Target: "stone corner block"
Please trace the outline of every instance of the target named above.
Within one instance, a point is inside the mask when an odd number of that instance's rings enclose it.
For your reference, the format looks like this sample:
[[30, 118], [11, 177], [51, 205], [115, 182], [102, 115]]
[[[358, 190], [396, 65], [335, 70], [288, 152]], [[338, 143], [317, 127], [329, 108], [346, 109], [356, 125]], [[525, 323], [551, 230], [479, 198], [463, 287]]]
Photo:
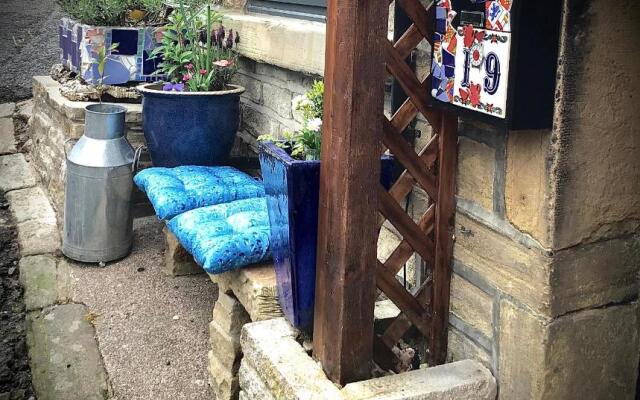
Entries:
[[193, 257], [181, 244], [172, 232], [165, 226], [163, 230], [166, 240], [165, 261], [163, 267], [163, 271], [170, 276], [179, 276], [197, 274], [201, 274], [205, 272], [195, 261]]
[[71, 297], [71, 283], [70, 272], [67, 264], [63, 261], [58, 262], [54, 257], [48, 255], [24, 256], [19, 263], [20, 282], [24, 289], [24, 300], [27, 311], [43, 308], [52, 305], [69, 301]]
[[0, 157], [0, 190], [7, 192], [13, 190], [36, 186], [36, 178], [33, 170], [25, 158], [23, 154], [11, 154]]
[[348, 384], [341, 391], [345, 399], [353, 400], [386, 399], [441, 400], [495, 400], [497, 393], [497, 383], [490, 371], [477, 361], [469, 360], [465, 360], [456, 362], [384, 377]]
[[[17, 150], [14, 132], [13, 120], [10, 118], [0, 118], [0, 154], [9, 154], [16, 153]], [[2, 106], [0, 104], [0, 115], [2, 111]]]
[[42, 312], [30, 312], [27, 317], [27, 338], [33, 386], [38, 398], [42, 399], [99, 400], [110, 398], [110, 389], [106, 374], [95, 337], [94, 327], [86, 320], [87, 308], [80, 304], [65, 304], [46, 309]]

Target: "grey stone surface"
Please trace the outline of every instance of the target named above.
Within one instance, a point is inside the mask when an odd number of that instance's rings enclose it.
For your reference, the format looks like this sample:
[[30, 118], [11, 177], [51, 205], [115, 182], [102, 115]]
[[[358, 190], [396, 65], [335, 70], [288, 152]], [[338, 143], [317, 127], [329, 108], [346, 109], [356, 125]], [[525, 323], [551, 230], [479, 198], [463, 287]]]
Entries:
[[178, 276], [196, 274], [203, 274], [204, 270], [196, 263], [192, 255], [188, 253], [173, 234], [165, 227], [163, 231], [166, 238], [165, 260], [164, 267], [164, 272], [171, 276]]
[[495, 400], [497, 393], [497, 386], [495, 378], [484, 366], [476, 361], [468, 360], [461, 361], [384, 377], [348, 384], [341, 391], [346, 399], [355, 400], [367, 400], [371, 399], [388, 400]]
[[245, 393], [248, 399], [261, 400], [276, 400], [260, 377], [257, 371], [245, 361], [243, 361], [240, 366], [239, 375], [240, 386]]
[[42, 254], [53, 253], [57, 251], [60, 247], [60, 236], [56, 221], [38, 220], [29, 220], [22, 223], [18, 224], [18, 242], [23, 256]]
[[164, 224], [154, 216], [134, 220], [134, 247], [132, 253], [125, 259], [109, 264], [103, 269], [95, 265], [70, 263], [73, 279], [73, 299], [86, 305], [95, 318], [94, 323], [97, 337], [115, 397], [119, 400], [139, 399], [172, 400], [178, 399], [201, 400], [211, 400], [213, 396], [208, 383], [207, 363], [208, 339], [208, 324], [211, 319], [213, 305], [217, 295], [216, 286], [204, 275], [170, 277], [162, 272], [164, 241], [162, 230]]
[[24, 289], [24, 300], [26, 309], [30, 311], [59, 303], [63, 303], [69, 300], [71, 296], [71, 280], [68, 264], [64, 261], [59, 262], [54, 257], [47, 255], [32, 256], [24, 257], [20, 260], [19, 266], [20, 276], [20, 282]]
[[39, 400], [97, 400], [108, 399], [109, 389], [107, 378], [94, 335], [94, 330], [87, 318], [88, 308], [79, 304], [68, 304], [53, 307], [42, 312], [31, 312], [27, 318], [27, 339], [29, 346], [30, 361], [33, 377], [33, 386]]
[[16, 109], [16, 104], [12, 102], [8, 102], [10, 103], [6, 103], [0, 104], [0, 118], [11, 118], [11, 117]]
[[[16, 143], [14, 133], [14, 129], [13, 120], [10, 118], [0, 118], [0, 154], [12, 154], [16, 152]], [[0, 107], [0, 113], [1, 111], [1, 105]]]
[[6, 196], [15, 220], [19, 224], [31, 220], [38, 220], [55, 223], [56, 219], [55, 214], [44, 191], [39, 186], [11, 191]]
[[0, 156], [0, 190], [1, 190], [6, 192], [12, 190], [35, 186], [36, 182], [35, 174], [23, 154], [11, 154], [11, 155]]
[[275, 398], [280, 399], [341, 399], [340, 391], [334, 384], [327, 379], [320, 365], [312, 359], [295, 339], [297, 332], [283, 317], [244, 325], [242, 333], [241, 344], [244, 355], [243, 362], [250, 364]]

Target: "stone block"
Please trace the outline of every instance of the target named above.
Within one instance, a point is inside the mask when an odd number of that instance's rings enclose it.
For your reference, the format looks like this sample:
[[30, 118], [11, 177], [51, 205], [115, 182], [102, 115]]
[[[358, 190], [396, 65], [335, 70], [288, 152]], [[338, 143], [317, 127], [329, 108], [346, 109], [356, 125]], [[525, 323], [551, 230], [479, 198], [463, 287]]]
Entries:
[[14, 129], [13, 120], [10, 118], [0, 118], [0, 154], [12, 154], [17, 151], [16, 146]]
[[234, 83], [244, 87], [245, 91], [242, 95], [242, 97], [248, 99], [257, 104], [263, 104], [262, 97], [263, 99], [263, 90], [261, 81], [257, 79], [250, 75], [240, 72], [236, 74], [234, 79]]
[[501, 323], [499, 367], [502, 399], [543, 399], [590, 398], [633, 399], [635, 395], [635, 386], [638, 375], [638, 357], [640, 352], [638, 338], [637, 303], [586, 310], [568, 314], [554, 320], [543, 319], [503, 299], [501, 303]]
[[72, 294], [70, 271], [67, 263], [63, 261], [58, 262], [54, 257], [47, 255], [39, 255], [37, 256], [28, 256], [21, 259], [19, 264], [20, 282], [24, 290], [24, 294], [25, 308], [29, 311], [69, 301]]
[[16, 190], [7, 193], [7, 198], [16, 223], [19, 224], [31, 220], [39, 220], [45, 222], [56, 222], [55, 214], [43, 189], [37, 186], [34, 187]]
[[348, 384], [341, 391], [345, 399], [354, 400], [367, 400], [371, 399], [386, 400], [406, 399], [417, 400], [495, 400], [497, 393], [497, 383], [491, 372], [479, 363], [470, 359], [429, 368], [426, 368], [389, 376]]
[[387, 299], [387, 300], [376, 301], [374, 307], [374, 329], [377, 334], [384, 331], [400, 313], [399, 309], [392, 301]]
[[242, 353], [241, 353], [239, 336], [235, 336], [226, 332], [213, 320], [209, 325], [209, 329], [210, 335], [209, 339], [211, 350], [222, 367], [225, 368], [235, 374], [238, 370]]
[[16, 108], [16, 104], [14, 103], [2, 103], [4, 104], [0, 104], [0, 118], [11, 118]]
[[476, 220], [469, 217], [459, 211], [456, 216], [454, 255], [456, 272], [469, 280], [473, 276], [478, 278], [473, 283], [485, 291], [498, 290], [515, 298], [542, 314], [551, 314], [551, 290], [550, 286], [551, 260], [543, 255], [540, 250], [529, 247], [524, 243], [514, 240]]
[[242, 327], [247, 323], [251, 322], [250, 316], [239, 301], [233, 296], [220, 291], [212, 313], [212, 319], [220, 328], [224, 332], [239, 337]]
[[35, 186], [36, 182], [35, 175], [31, 167], [25, 158], [23, 154], [11, 154], [0, 157], [0, 190], [5, 192], [13, 190]]
[[461, 361], [467, 359], [477, 360], [487, 368], [491, 368], [492, 364], [492, 358], [488, 351], [472, 340], [463, 333], [450, 325], [448, 331], [448, 341], [447, 362]]
[[166, 240], [163, 270], [168, 276], [178, 276], [204, 273], [204, 271], [195, 261], [192, 255], [185, 250], [173, 233], [172, 234], [166, 226], [163, 230]]
[[252, 321], [257, 321], [274, 318], [282, 316], [282, 311], [280, 307], [277, 295], [277, 286], [273, 264], [269, 263], [259, 264], [244, 268], [215, 275], [210, 275], [211, 280], [219, 285], [220, 292], [232, 292], [237, 300], [241, 303], [249, 315]]
[[238, 376], [227, 368], [221, 363], [218, 360], [212, 350], [208, 352], [210, 378], [212, 382], [212, 390], [216, 396], [216, 400], [234, 400], [238, 398], [239, 386]]
[[551, 183], [546, 165], [546, 160], [550, 145], [550, 132], [542, 130], [534, 131], [513, 131], [509, 132], [507, 143], [507, 151], [505, 197], [506, 213], [507, 217], [515, 226], [535, 238], [546, 246], [550, 245], [548, 221], [552, 220], [547, 197], [549, 193]]
[[60, 236], [56, 221], [40, 220], [29, 220], [17, 225], [18, 231], [18, 242], [23, 256], [53, 253], [57, 251], [60, 247]]
[[274, 65], [296, 71], [317, 74], [324, 74], [325, 27], [324, 23], [305, 21], [292, 18], [285, 19], [264, 15], [255, 15], [238, 12], [225, 14], [225, 26], [241, 33], [242, 38], [237, 47], [238, 52], [243, 56], [260, 62]]
[[249, 104], [243, 103], [241, 108], [242, 112], [242, 126], [251, 132], [251, 134], [257, 137], [261, 135], [270, 135], [275, 137], [279, 137], [281, 133], [281, 127], [279, 122], [275, 116], [271, 116], [267, 114], [270, 110]]
[[463, 198], [473, 201], [488, 210], [493, 210], [493, 199], [495, 168], [495, 150], [486, 145], [464, 137], [459, 137], [458, 171], [457, 176], [457, 195]]
[[[245, 394], [247, 399], [258, 400], [276, 400], [276, 398], [272, 395], [267, 386], [261, 379], [257, 371], [249, 364], [245, 360], [241, 364], [239, 372], [239, 381], [241, 389]], [[242, 393], [240, 397], [242, 399]]]
[[493, 298], [457, 274], [453, 274], [450, 285], [450, 312], [470, 326], [478, 331], [488, 338], [493, 337], [492, 330]]
[[552, 290], [552, 315], [561, 315], [574, 310], [597, 307], [608, 304], [624, 302], [636, 297], [638, 293], [638, 276], [640, 253], [640, 236], [633, 236], [601, 241], [559, 251], [555, 253], [551, 280]]
[[83, 304], [65, 304], [46, 309], [42, 312], [32, 312], [28, 314], [26, 328], [33, 387], [38, 399], [47, 400], [99, 400], [111, 398], [106, 374], [96, 340], [94, 329], [86, 317], [88, 310]]
[[263, 83], [263, 104], [270, 109], [274, 111], [280, 116], [288, 119], [292, 118], [292, 95], [290, 91], [284, 88], [267, 83]]
[[278, 318], [245, 325], [242, 332], [241, 343], [244, 355], [243, 361], [252, 366], [273, 396], [278, 399], [284, 398], [293, 399], [339, 399], [341, 395], [337, 387], [327, 379], [320, 365], [313, 360], [295, 339], [297, 332], [284, 318]]
[[385, 262], [401, 242], [401, 238], [393, 231], [387, 227], [383, 226], [380, 231], [377, 248], [378, 259], [382, 262]]

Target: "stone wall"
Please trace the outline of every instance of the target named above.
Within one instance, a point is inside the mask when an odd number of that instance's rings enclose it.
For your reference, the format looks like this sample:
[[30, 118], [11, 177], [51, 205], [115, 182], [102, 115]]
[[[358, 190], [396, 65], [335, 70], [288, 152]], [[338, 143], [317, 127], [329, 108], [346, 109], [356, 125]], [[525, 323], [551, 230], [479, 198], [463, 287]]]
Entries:
[[[67, 99], [60, 94], [58, 83], [48, 76], [35, 76], [33, 80], [33, 97], [34, 101], [33, 112], [29, 126], [29, 132], [31, 143], [31, 156], [33, 164], [44, 187], [47, 191], [58, 218], [62, 219], [64, 204], [64, 187], [66, 167], [65, 158], [65, 145], [68, 151], [73, 147], [73, 141], [79, 139], [84, 131], [84, 109], [90, 102], [74, 102]], [[134, 147], [145, 144], [142, 129], [141, 104], [121, 104], [127, 108], [126, 123], [126, 134], [128, 139]]]
[[499, 382], [501, 399], [611, 398], [634, 399], [638, 367], [638, 257], [640, 253], [640, 195], [639, 118], [629, 97], [640, 84], [637, 73], [640, 49], [637, 33], [640, 11], [637, 4], [628, 0], [611, 9], [601, 2], [568, 0], [565, 9], [554, 128], [549, 130], [505, 132], [463, 119], [460, 126], [456, 227], [449, 341], [449, 359], [476, 358], [492, 369]]

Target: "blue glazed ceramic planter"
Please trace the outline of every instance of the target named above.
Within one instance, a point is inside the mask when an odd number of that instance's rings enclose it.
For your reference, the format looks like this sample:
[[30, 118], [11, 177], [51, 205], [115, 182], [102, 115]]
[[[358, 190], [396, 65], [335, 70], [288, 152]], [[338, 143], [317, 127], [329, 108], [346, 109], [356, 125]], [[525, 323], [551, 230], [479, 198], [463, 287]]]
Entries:
[[[318, 215], [319, 191], [320, 161], [304, 161], [293, 159], [282, 149], [271, 143], [261, 143], [260, 161], [266, 196], [271, 230], [271, 249], [275, 266], [280, 304], [287, 319], [297, 328], [309, 329], [313, 323]], [[387, 189], [393, 184], [394, 158], [389, 156], [382, 157], [381, 181]]]
[[143, 130], [153, 165], [157, 167], [172, 167], [184, 165], [202, 165], [206, 166], [219, 165], [225, 162], [234, 143], [239, 122], [239, 100], [244, 88], [232, 84], [230, 90], [214, 92], [186, 92], [162, 91], [159, 84], [149, 84], [138, 87], [143, 96]]

